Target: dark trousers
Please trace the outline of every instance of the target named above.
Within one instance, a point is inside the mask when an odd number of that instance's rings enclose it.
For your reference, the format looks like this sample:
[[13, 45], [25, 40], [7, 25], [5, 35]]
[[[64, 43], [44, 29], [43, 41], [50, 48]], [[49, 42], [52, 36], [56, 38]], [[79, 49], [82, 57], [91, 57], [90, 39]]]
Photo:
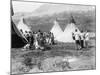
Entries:
[[77, 51], [79, 48], [80, 50], [80, 40], [75, 40], [76, 46]]
[[80, 40], [81, 48], [84, 48], [84, 40]]
[[28, 48], [32, 49], [33, 47], [34, 40], [33, 36], [30, 36], [28, 40], [29, 40], [30, 47]]

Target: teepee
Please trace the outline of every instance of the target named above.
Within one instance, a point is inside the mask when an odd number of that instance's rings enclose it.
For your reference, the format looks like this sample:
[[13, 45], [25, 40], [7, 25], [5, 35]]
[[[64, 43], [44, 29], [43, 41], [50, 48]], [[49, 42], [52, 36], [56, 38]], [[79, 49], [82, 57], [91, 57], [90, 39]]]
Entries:
[[73, 40], [72, 35], [72, 33], [74, 33], [76, 29], [77, 29], [80, 34], [80, 29], [79, 31], [78, 27], [76, 27], [74, 23], [71, 23], [67, 25], [63, 33], [61, 39], [60, 37], [59, 41], [64, 42], [75, 42], [75, 40]]
[[28, 32], [31, 32], [31, 30], [24, 22], [24, 18], [22, 17], [19, 22], [17, 26], [18, 29], [24, 38], [25, 38], [26, 35], [30, 33]]
[[57, 21], [55, 20], [54, 22], [54, 26], [52, 28], [50, 32], [52, 32], [54, 35], [55, 40], [58, 40], [60, 36], [63, 32], [59, 25]]
[[74, 33], [77, 28], [79, 34], [80, 32], [80, 31], [76, 25], [76, 23], [73, 17], [72, 15], [70, 21], [68, 25], [66, 25], [65, 29], [62, 35], [60, 36], [59, 41], [62, 42], [66, 42], [64, 43], [70, 42], [68, 43], [75, 42], [75, 40], [73, 40], [72, 33]]
[[[22, 47], [27, 43], [26, 40], [20, 37], [21, 35], [17, 27], [14, 23], [11, 17], [11, 48], [21, 48]], [[11, 5], [11, 16], [15, 15], [14, 14], [12, 4]]]
[[22, 29], [24, 33], [26, 31], [31, 31], [31, 29], [25, 24], [24, 23], [24, 18], [22, 17], [19, 22], [17, 27], [19, 28], [17, 29]]

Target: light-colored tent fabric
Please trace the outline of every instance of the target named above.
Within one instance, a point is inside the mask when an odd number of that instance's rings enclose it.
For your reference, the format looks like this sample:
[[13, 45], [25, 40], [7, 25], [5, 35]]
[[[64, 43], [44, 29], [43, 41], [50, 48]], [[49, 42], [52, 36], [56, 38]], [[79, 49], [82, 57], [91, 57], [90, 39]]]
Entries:
[[24, 24], [23, 20], [23, 16], [20, 20], [20, 22], [19, 22], [17, 27], [19, 28], [17, 29], [22, 29], [24, 33], [26, 31], [31, 31], [31, 29], [25, 24]]
[[[24, 25], [23, 18], [24, 17], [22, 17], [19, 22], [17, 26], [17, 28], [20, 30], [18, 31], [22, 30], [24, 35], [27, 35], [30, 30], [31, 32], [31, 30], [25, 23]], [[26, 32], [27, 32], [27, 33], [26, 34]]]
[[[28, 42], [27, 39], [25, 37], [23, 37], [23, 35], [21, 34], [21, 32], [18, 30], [17, 26], [13, 23], [13, 20], [11, 26], [12, 26], [12, 35], [16, 35], [17, 36], [17, 38], [24, 38], [24, 39], [22, 39], [22, 40], [24, 43], [27, 43]], [[20, 41], [21, 41], [21, 40]]]
[[[28, 43], [28, 40], [26, 38], [27, 34], [29, 34], [29, 30], [30, 32], [31, 30], [25, 23], [24, 25], [23, 19], [25, 18], [22, 17], [19, 22], [17, 26], [18, 29], [22, 36], [22, 38], [24, 38]], [[22, 29], [22, 33], [21, 31]], [[26, 33], [26, 32], [27, 32], [28, 33]]]
[[51, 31], [54, 35], [54, 39], [57, 40], [58, 40], [60, 36], [63, 32], [59, 25], [57, 21], [54, 21], [54, 25], [51, 30], [50, 33]]
[[80, 34], [79, 28], [78, 30], [78, 26], [77, 28], [74, 23], [71, 23], [67, 25], [62, 35], [61, 34], [58, 40], [58, 41], [68, 43], [66, 42], [71, 42], [69, 43], [74, 42], [76, 41], [74, 39], [73, 41], [72, 34], [73, 32], [74, 34], [76, 28]]

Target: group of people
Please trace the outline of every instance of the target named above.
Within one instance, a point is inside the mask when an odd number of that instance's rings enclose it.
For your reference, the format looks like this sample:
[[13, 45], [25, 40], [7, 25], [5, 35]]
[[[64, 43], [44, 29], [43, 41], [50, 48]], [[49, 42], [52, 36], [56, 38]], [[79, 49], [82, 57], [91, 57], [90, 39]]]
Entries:
[[87, 31], [85, 32], [81, 31], [80, 33], [77, 29], [74, 30], [76, 31], [72, 33], [73, 40], [75, 40], [76, 48], [77, 50], [81, 50], [80, 49], [88, 47], [88, 43], [89, 37]]
[[[49, 32], [43, 32], [39, 30], [38, 32], [25, 32], [29, 34], [25, 35], [26, 39], [27, 39], [27, 43], [24, 47], [24, 49], [33, 49], [31, 50], [37, 49], [41, 49], [41, 50], [45, 49], [47, 45], [54, 45], [55, 44], [54, 39], [54, 37], [53, 33]], [[78, 50], [83, 48], [88, 47], [88, 42], [87, 44], [88, 38], [88, 33], [86, 32], [82, 32], [84, 31], [79, 32], [78, 29], [75, 29], [74, 33], [73, 31], [72, 33], [72, 37], [74, 41], [75, 39], [76, 49]]]
[[24, 47], [24, 49], [33, 49], [31, 50], [36, 49], [41, 49], [42, 50], [46, 48], [46, 45], [50, 45], [54, 44], [54, 37], [53, 33], [49, 32], [43, 32], [39, 30], [38, 32], [28, 32], [30, 33], [25, 36], [28, 41], [28, 42]]

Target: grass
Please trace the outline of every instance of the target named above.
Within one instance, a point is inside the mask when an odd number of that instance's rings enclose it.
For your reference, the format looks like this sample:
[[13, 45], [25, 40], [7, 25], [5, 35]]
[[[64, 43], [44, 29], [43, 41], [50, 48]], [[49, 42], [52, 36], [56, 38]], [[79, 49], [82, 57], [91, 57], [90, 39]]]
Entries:
[[[51, 47], [51, 49], [50, 50], [40, 51], [33, 50], [21, 51], [21, 49], [13, 49], [11, 50], [12, 62], [11, 60], [12, 64], [11, 70], [12, 68], [12, 73], [30, 73], [45, 72], [63, 71], [74, 70], [95, 69], [95, 46], [94, 41], [90, 41], [89, 48], [85, 48], [81, 50], [75, 50], [75, 45], [72, 43], [65, 43], [67, 44], [61, 43], [57, 44], [49, 47]], [[75, 58], [78, 60], [69, 63], [68, 61], [61, 61], [65, 58]]]

